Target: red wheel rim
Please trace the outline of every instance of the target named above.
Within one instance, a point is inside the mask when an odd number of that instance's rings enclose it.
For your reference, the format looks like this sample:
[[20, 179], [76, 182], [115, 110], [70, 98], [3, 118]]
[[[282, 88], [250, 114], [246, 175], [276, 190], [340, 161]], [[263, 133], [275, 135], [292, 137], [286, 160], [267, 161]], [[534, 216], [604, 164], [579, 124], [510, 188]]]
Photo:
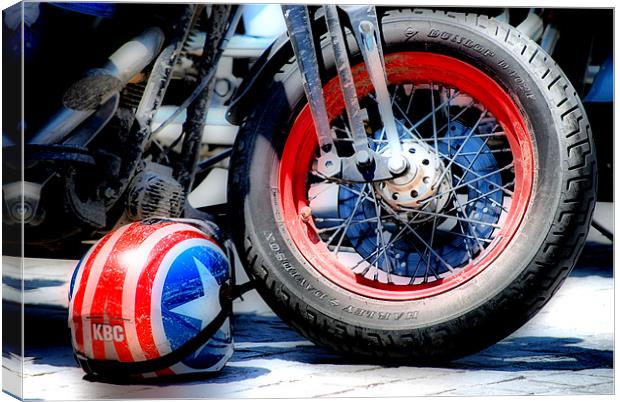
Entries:
[[[301, 254], [319, 273], [338, 286], [363, 296], [385, 300], [413, 300], [434, 296], [448, 291], [473, 278], [488, 267], [506, 248], [518, 230], [528, 205], [532, 188], [534, 166], [532, 144], [525, 120], [514, 100], [494, 81], [479, 69], [451, 57], [431, 53], [413, 52], [401, 52], [386, 56], [385, 60], [389, 84], [428, 82], [441, 83], [458, 89], [471, 96], [487, 108], [502, 126], [512, 154], [514, 171], [514, 191], [507, 216], [493, 242], [471, 262], [448, 277], [424, 284], [408, 285], [397, 285], [373, 281], [356, 274], [340, 262], [321, 240], [312, 225], [299, 218], [302, 208], [308, 206], [307, 187], [307, 177], [318, 146], [311, 114], [307, 104], [294, 122], [282, 153], [279, 171], [279, 183], [281, 210], [286, 229]], [[333, 119], [344, 112], [344, 104], [339, 88], [338, 78], [333, 78], [324, 88], [328, 115]], [[358, 95], [361, 99], [370, 93], [372, 86], [362, 64], [352, 68]]]

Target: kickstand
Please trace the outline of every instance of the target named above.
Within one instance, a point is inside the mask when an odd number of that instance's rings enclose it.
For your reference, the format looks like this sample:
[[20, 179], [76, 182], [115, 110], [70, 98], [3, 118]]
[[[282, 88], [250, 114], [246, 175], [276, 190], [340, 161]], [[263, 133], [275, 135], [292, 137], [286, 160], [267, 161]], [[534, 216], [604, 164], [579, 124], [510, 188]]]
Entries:
[[591, 224], [593, 228], [594, 228], [605, 237], [611, 241], [613, 242], [613, 233], [607, 229], [601, 224], [597, 221], [593, 219]]

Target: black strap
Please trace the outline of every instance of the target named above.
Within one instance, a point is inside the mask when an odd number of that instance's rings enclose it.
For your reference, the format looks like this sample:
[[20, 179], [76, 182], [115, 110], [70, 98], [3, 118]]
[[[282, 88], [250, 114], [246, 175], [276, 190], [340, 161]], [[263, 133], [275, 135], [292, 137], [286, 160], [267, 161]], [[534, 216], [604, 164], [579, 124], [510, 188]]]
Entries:
[[235, 286], [222, 285], [220, 296], [220, 303], [222, 309], [211, 322], [194, 337], [189, 340], [177, 349], [163, 356], [150, 360], [134, 362], [123, 362], [111, 360], [103, 360], [93, 359], [76, 352], [75, 357], [82, 368], [88, 373], [111, 377], [120, 377], [135, 374], [153, 372], [167, 368], [181, 361], [204, 344], [209, 341], [222, 326], [227, 318], [231, 317], [232, 309], [232, 301], [254, 288], [252, 281], [243, 284]]
[[222, 309], [210, 324], [209, 324], [194, 337], [189, 340], [177, 349], [167, 354], [154, 359], [135, 362], [124, 362], [109, 360], [95, 360], [76, 353], [76, 358], [81, 367], [88, 373], [111, 376], [123, 376], [141, 373], [154, 372], [171, 366], [182, 360], [195, 351], [212, 337], [221, 327], [229, 316], [229, 311]]

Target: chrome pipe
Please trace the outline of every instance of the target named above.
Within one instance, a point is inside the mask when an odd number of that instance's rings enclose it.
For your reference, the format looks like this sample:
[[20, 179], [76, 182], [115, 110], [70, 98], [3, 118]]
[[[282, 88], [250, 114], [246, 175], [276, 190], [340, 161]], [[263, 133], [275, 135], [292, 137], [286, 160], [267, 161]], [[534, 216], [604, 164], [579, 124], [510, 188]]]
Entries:
[[[153, 27], [146, 30], [140, 35], [127, 42], [111, 55], [103, 67], [93, 71], [94, 76], [105, 76], [116, 80], [111, 90], [97, 95], [98, 104], [81, 108], [64, 106], [27, 142], [31, 144], [52, 144], [61, 142], [67, 135], [97, 110], [99, 106], [108, 100], [121, 89], [136, 75], [152, 62], [160, 51], [164, 40], [164, 32], [159, 28]], [[93, 78], [92, 74], [84, 80]]]

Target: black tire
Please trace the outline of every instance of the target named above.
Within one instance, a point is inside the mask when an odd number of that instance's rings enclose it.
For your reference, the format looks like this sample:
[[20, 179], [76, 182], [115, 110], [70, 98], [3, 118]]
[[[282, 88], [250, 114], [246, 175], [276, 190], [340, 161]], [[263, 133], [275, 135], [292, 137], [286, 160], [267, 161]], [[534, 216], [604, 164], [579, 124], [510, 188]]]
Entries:
[[[294, 245], [280, 218], [277, 180], [279, 159], [288, 130], [305, 101], [295, 61], [283, 66], [263, 95], [265, 100], [259, 104], [240, 130], [231, 162], [229, 185], [229, 198], [237, 248], [250, 276], [256, 280], [259, 293], [280, 317], [310, 340], [348, 355], [426, 362], [454, 359], [480, 350], [504, 338], [525, 323], [551, 298], [573, 267], [586, 239], [595, 202], [596, 186], [596, 162], [590, 127], [582, 105], [574, 89], [561, 70], [540, 47], [513, 28], [486, 16], [426, 10], [392, 10], [381, 20], [386, 53], [404, 49], [433, 52], [454, 57], [477, 67], [495, 80], [513, 99], [528, 122], [536, 159], [532, 197], [516, 237], [491, 266], [471, 280], [447, 293], [419, 300], [396, 302], [368, 298], [349, 292], [327, 280], [308, 263]], [[452, 41], [457, 35], [470, 41]], [[509, 68], [497, 67], [500, 61]], [[332, 59], [325, 52], [327, 63]]]

